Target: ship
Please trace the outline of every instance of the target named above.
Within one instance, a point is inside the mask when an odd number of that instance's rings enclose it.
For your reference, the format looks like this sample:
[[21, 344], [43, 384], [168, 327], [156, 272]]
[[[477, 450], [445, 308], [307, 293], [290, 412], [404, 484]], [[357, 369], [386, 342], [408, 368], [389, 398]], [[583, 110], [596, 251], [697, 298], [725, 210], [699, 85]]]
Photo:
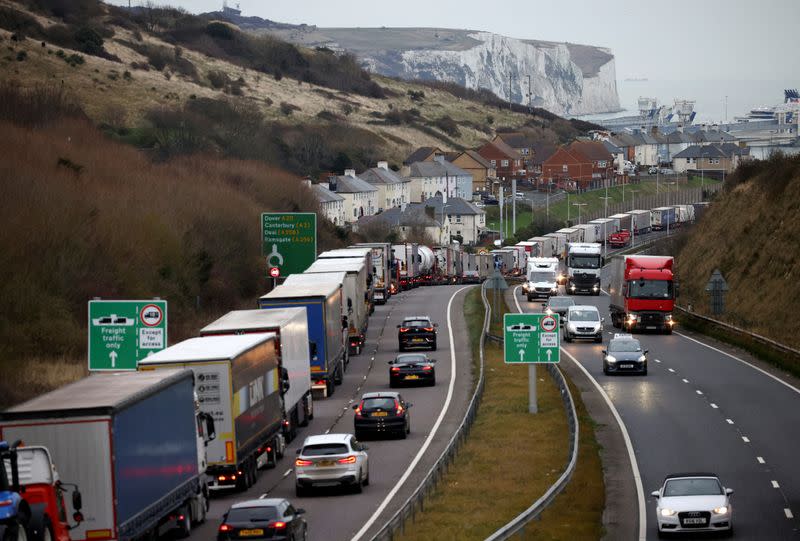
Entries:
[[608, 129], [617, 130], [627, 128], [644, 128], [661, 127], [669, 125], [681, 125], [686, 126], [691, 125], [697, 115], [694, 109], [695, 101], [680, 99], [675, 99], [672, 105], [660, 105], [657, 98], [649, 97], [639, 97], [638, 102], [639, 114], [593, 121]]
[[780, 105], [793, 104], [800, 104], [800, 92], [796, 89], [784, 89], [784, 100], [783, 104], [770, 107], [759, 107], [751, 109], [745, 116], [734, 117], [734, 121], [738, 123], [745, 123], [763, 121], [769, 121], [776, 120], [779, 110], [785, 109]]

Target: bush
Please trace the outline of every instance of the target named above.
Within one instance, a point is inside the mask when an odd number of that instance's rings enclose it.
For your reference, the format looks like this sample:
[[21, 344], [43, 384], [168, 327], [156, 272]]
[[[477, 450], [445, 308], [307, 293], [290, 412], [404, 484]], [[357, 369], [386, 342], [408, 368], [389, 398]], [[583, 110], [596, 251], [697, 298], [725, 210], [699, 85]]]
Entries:
[[286, 101], [280, 103], [280, 109], [283, 114], [287, 116], [291, 115], [295, 111], [302, 110], [297, 106]]
[[424, 100], [425, 96], [425, 92], [421, 90], [417, 91], [410, 89], [407, 92], [407, 93], [409, 97], [412, 101], [416, 101], [420, 102]]
[[25, 61], [27, 59], [27, 55], [26, 51], [19, 51], [16, 56], [16, 60], [19, 62]]
[[452, 137], [456, 137], [460, 136], [460, 131], [457, 122], [453, 120], [450, 116], [445, 115], [435, 121], [434, 125], [448, 135]]
[[90, 55], [96, 56], [100, 56], [105, 53], [103, 39], [98, 32], [91, 28], [85, 26], [78, 29], [74, 34], [74, 38], [78, 46], [78, 50]]

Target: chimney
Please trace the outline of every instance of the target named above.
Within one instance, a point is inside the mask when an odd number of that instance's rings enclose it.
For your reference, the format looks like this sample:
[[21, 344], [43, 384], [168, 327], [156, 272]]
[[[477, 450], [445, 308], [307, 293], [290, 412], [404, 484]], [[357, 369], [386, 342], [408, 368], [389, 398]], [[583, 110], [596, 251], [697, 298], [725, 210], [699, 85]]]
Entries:
[[334, 192], [338, 191], [337, 190], [337, 177], [334, 175], [332, 175], [328, 177], [328, 187], [329, 191]]
[[356, 174], [355, 169], [345, 169], [344, 174], [344, 176], [355, 178]]
[[378, 161], [377, 164], [377, 168], [380, 169], [384, 170], [388, 170], [388, 162], [386, 161]]

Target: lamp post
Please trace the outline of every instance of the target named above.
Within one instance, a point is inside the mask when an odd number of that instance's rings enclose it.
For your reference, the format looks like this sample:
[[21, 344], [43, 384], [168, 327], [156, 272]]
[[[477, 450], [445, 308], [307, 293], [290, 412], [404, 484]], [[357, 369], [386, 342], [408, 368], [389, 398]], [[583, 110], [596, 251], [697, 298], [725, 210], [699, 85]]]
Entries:
[[[608, 234], [607, 229], [607, 221], [603, 228], [603, 243], [604, 257], [608, 256], [607, 255], [607, 238]], [[606, 195], [606, 196], [600, 198], [604, 200], [604, 217], [608, 219], [608, 212], [607, 208], [610, 197]], [[608, 187], [606, 187], [606, 194], [608, 193]]]
[[[631, 224], [631, 247], [635, 246], [635, 229], [633, 221], [633, 217], [632, 215]], [[632, 210], [635, 210], [635, 194], [640, 190], [631, 190], [633, 189], [629, 190], [633, 195], [631, 196], [632, 202]]]
[[[670, 204], [670, 192], [671, 188], [668, 188], [667, 197], [667, 205], [669, 208]], [[670, 223], [668, 219], [667, 222], [666, 235], [669, 236], [669, 229]], [[676, 184], [676, 182], [668, 182], [666, 183], [668, 186], [672, 186]], [[674, 208], [673, 210], [673, 217], [674, 215]]]
[[570, 200], [570, 194], [568, 190], [566, 190], [567, 200], [567, 207], [568, 213], [567, 222], [567, 226], [571, 225], [570, 224], [570, 203], [569, 198]]
[[581, 224], [581, 207], [587, 205], [587, 203], [572, 203], [572, 205], [578, 207], [578, 224]]

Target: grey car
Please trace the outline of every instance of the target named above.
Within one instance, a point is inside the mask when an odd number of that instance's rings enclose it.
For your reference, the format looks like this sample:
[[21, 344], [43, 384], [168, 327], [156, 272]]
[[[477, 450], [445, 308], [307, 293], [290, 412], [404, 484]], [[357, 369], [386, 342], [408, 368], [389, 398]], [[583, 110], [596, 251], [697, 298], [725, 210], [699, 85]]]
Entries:
[[555, 314], [559, 314], [559, 322], [560, 326], [563, 326], [564, 318], [569, 307], [575, 305], [575, 301], [572, 297], [564, 296], [553, 296], [549, 298], [547, 303], [542, 303], [543, 312], [549, 315]]
[[603, 350], [603, 371], [605, 375], [627, 372], [633, 372], [647, 375], [647, 360], [646, 356], [649, 350], [643, 350], [640, 342], [631, 335], [618, 333], [609, 342], [608, 350]]

